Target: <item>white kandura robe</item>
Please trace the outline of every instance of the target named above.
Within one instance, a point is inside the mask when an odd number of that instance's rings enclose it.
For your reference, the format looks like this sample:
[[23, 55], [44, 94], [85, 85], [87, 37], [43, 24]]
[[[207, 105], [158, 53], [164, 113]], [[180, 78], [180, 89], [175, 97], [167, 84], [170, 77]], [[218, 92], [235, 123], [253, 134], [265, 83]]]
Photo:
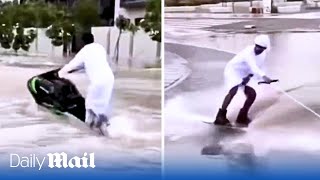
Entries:
[[59, 72], [59, 76], [62, 76], [72, 70], [83, 68], [87, 75], [90, 82], [87, 93], [85, 105], [87, 110], [86, 117], [86, 123], [88, 120], [88, 110], [92, 110], [96, 115], [104, 115], [109, 117], [110, 109], [110, 103], [114, 85], [114, 75], [111, 68], [108, 63], [107, 58], [106, 52], [105, 48], [101, 45], [97, 43], [90, 43], [92, 44], [85, 45], [70, 62], [63, 67]]
[[263, 70], [263, 65], [266, 58], [266, 50], [261, 53], [262, 54], [256, 55], [255, 54], [254, 49], [254, 45], [250, 46], [249, 46], [236, 55], [233, 59], [228, 62], [226, 66], [224, 71], [225, 83], [227, 87], [228, 91], [229, 90], [235, 86], [240, 84], [243, 80], [243, 78], [247, 77], [249, 74], [253, 74], [254, 76], [252, 77], [247, 85], [252, 87], [256, 86], [259, 80], [262, 80], [262, 77], [266, 75], [264, 71]]

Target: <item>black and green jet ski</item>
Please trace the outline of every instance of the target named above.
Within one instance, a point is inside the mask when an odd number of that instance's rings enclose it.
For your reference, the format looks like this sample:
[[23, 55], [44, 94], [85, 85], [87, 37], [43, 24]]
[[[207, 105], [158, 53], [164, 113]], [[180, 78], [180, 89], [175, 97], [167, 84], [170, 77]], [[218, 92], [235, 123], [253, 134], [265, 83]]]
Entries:
[[56, 69], [33, 77], [28, 80], [27, 85], [28, 89], [33, 97], [35, 101], [38, 105], [42, 106], [52, 111], [57, 114], [61, 114], [68, 113], [74, 116], [84, 122], [85, 122], [85, 100], [76, 87], [71, 81], [63, 78], [59, 78], [56, 73], [61, 69]]

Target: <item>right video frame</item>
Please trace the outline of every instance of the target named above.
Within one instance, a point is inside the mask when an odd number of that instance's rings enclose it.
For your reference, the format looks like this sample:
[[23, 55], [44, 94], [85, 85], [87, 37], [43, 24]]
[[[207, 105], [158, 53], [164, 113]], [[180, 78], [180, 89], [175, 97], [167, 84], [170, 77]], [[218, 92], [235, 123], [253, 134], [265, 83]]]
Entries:
[[319, 21], [320, 12], [314, 2], [247, 1], [241, 2], [184, 1], [176, 2], [166, 0], [164, 17], [165, 57], [164, 85], [165, 93], [163, 114], [164, 118], [165, 140], [164, 168], [167, 176], [180, 174], [184, 176], [198, 174], [205, 176], [209, 175], [232, 178], [240, 178], [239, 173], [245, 176], [255, 177], [270, 177], [289, 174], [296, 178], [306, 172], [318, 173], [315, 168], [320, 156], [320, 130], [320, 94], [320, 53], [319, 48], [320, 36]]

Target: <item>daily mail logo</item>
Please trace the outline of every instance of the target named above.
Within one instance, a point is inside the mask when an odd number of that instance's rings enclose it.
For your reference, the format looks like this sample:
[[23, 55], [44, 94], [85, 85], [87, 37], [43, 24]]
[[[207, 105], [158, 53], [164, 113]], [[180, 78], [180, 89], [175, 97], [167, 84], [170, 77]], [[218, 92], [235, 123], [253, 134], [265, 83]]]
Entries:
[[95, 168], [95, 160], [94, 153], [89, 154], [85, 152], [82, 157], [74, 156], [70, 158], [65, 152], [61, 152], [63, 153], [49, 153], [48, 152], [47, 157], [38, 157], [34, 154], [30, 154], [30, 156], [21, 156], [17, 154], [10, 154], [10, 167], [15, 168], [21, 167], [24, 168], [38, 168], [38, 170], [41, 170], [44, 166], [46, 163], [49, 168]]

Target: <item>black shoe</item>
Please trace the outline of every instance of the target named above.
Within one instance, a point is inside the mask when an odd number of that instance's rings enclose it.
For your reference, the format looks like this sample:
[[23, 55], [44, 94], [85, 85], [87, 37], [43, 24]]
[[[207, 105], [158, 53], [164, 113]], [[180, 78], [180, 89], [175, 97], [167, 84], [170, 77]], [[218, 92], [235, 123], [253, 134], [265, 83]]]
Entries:
[[95, 123], [97, 128], [101, 128], [102, 124], [106, 124], [106, 126], [109, 126], [110, 124], [109, 119], [104, 115], [99, 115], [97, 118]]
[[227, 112], [227, 110], [225, 110], [219, 109], [219, 111], [216, 117], [216, 119], [214, 123], [216, 125], [222, 125], [231, 126], [231, 124], [229, 120], [228, 120], [226, 116]]
[[241, 108], [237, 118], [236, 122], [238, 126], [244, 127], [248, 127], [248, 126], [251, 122], [251, 121], [248, 117], [248, 111], [246, 111], [242, 109]]

